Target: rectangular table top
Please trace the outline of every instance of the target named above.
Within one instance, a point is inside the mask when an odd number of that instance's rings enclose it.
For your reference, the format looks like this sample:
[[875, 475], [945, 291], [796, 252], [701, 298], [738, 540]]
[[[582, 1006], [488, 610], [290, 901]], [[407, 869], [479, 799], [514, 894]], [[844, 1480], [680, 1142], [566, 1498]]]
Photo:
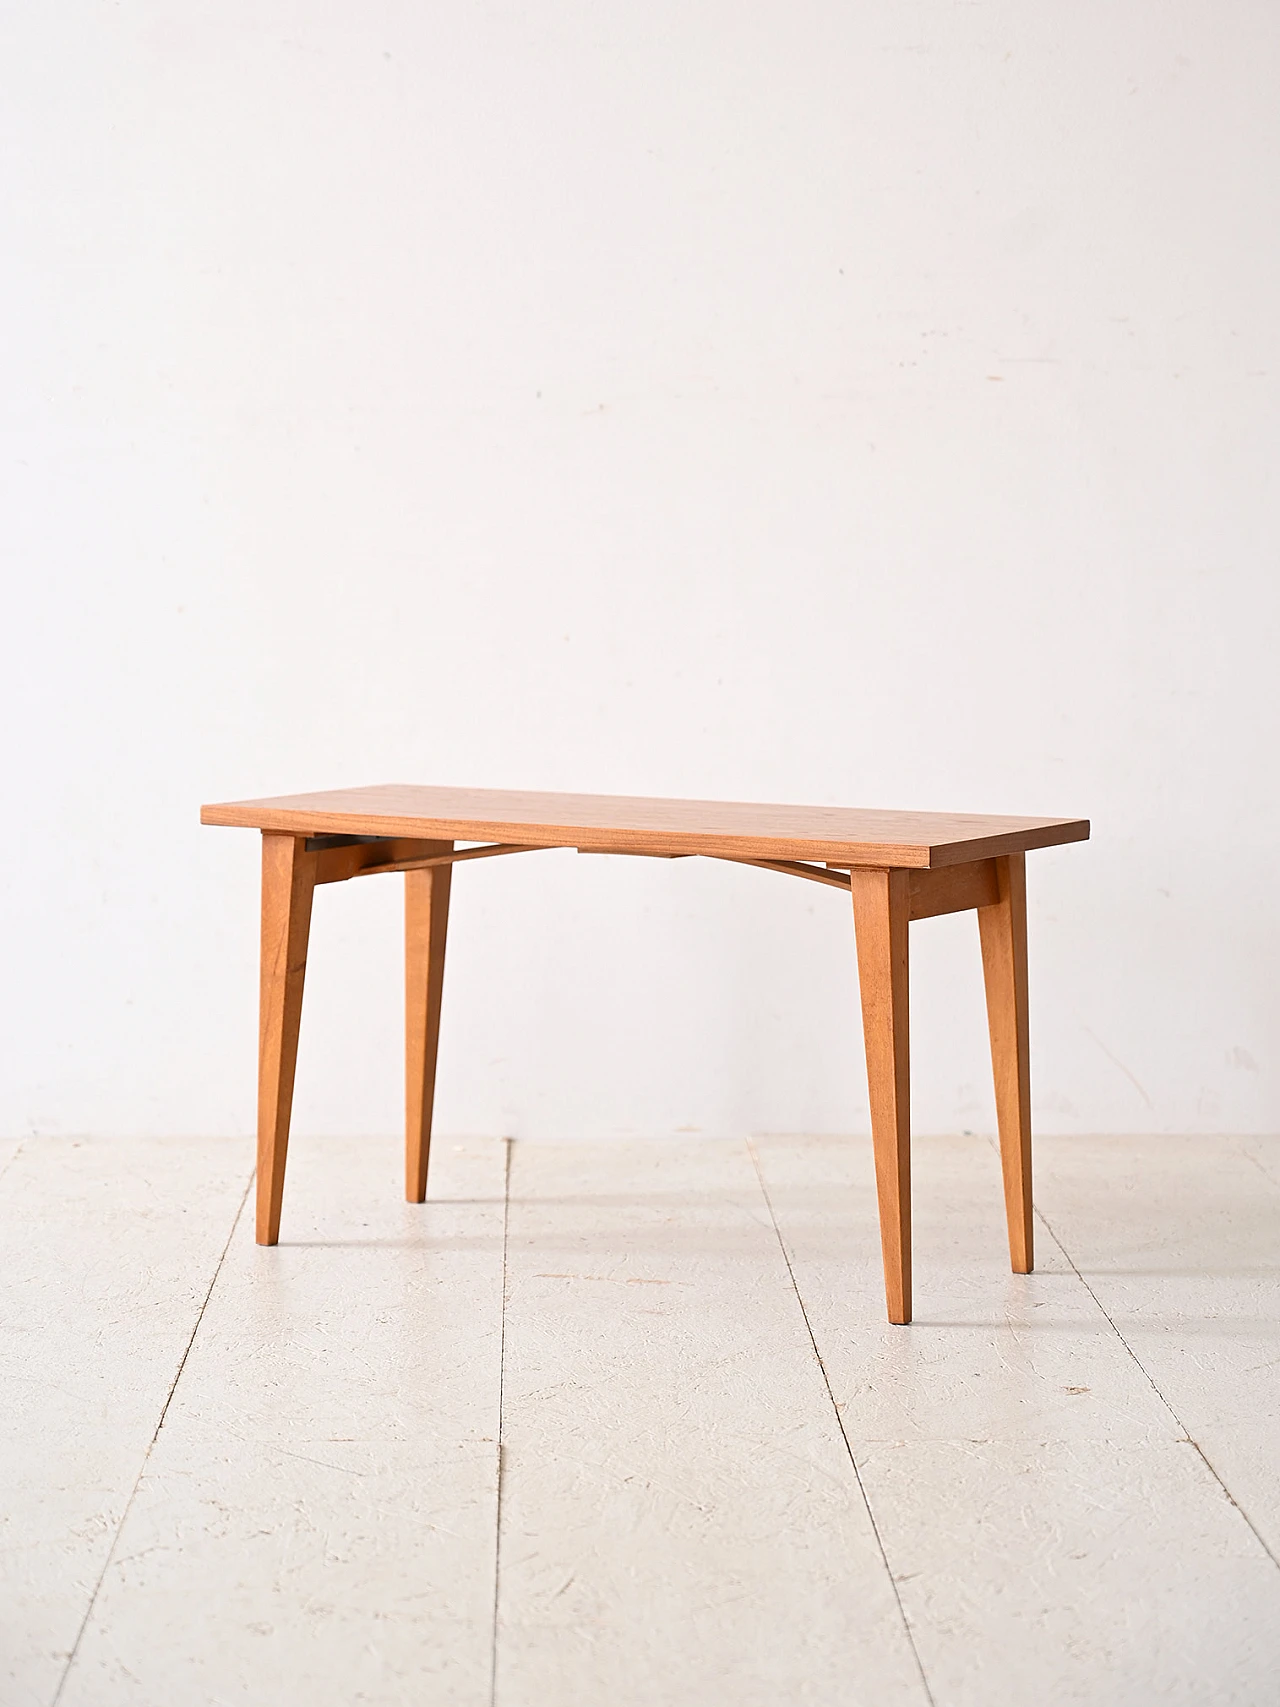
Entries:
[[603, 852], [704, 854], [725, 857], [805, 860], [873, 867], [932, 868], [1087, 839], [1090, 824], [1084, 819], [1021, 817], [476, 789], [389, 784], [203, 806], [201, 823], [302, 834], [378, 835], [436, 840], [490, 841]]

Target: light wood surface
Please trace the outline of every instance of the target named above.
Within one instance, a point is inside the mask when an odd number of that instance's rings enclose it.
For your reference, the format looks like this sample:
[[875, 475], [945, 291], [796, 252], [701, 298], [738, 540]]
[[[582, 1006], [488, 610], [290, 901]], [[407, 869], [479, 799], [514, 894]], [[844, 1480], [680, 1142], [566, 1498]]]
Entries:
[[[323, 848], [317, 852], [317, 883], [344, 881], [354, 877], [401, 872], [434, 866], [459, 864], [498, 856], [543, 851], [540, 847], [521, 844], [498, 844], [455, 850], [452, 843], [400, 837], [394, 837]], [[431, 851], [446, 847], [448, 852]]]
[[843, 871], [799, 861], [745, 858], [738, 856], [709, 856], [723, 859], [730, 863], [737, 863], [792, 876], [845, 890], [849, 888], [848, 867]]
[[306, 852], [302, 841], [292, 835], [265, 833], [262, 839], [262, 882], [257, 1204], [256, 1223], [258, 1244], [274, 1245], [278, 1240], [315, 875], [316, 857]]
[[995, 860], [983, 860], [933, 871], [912, 871], [909, 880], [910, 917], [914, 921], [989, 905], [999, 900], [999, 883]]
[[888, 1316], [894, 1324], [910, 1323], [912, 1307], [909, 1032], [908, 1015], [908, 930], [910, 915], [909, 877], [905, 871], [855, 869], [851, 874], [857, 955]]
[[313, 854], [315, 865], [315, 881], [317, 885], [346, 881], [355, 877], [387, 870], [403, 870], [406, 863], [433, 856], [431, 852], [445, 844], [414, 838], [397, 837], [363, 842], [352, 842], [345, 845], [318, 847]]
[[807, 859], [886, 867], [928, 868], [1087, 839], [1089, 823], [1079, 818], [1039, 818], [451, 788], [392, 784], [204, 806], [202, 823], [306, 834], [381, 834], [432, 839], [507, 842], [573, 847], [589, 851], [680, 852], [781, 859]]
[[978, 911], [1011, 1261], [1015, 1273], [1031, 1273], [1033, 1266], [1033, 1225], [1025, 857], [1020, 854], [995, 860], [999, 897]]
[[[258, 1238], [265, 1245], [278, 1241], [312, 896], [315, 886], [389, 871], [405, 874], [406, 1198], [421, 1204], [427, 1189], [452, 864], [553, 848], [674, 858], [699, 853], [851, 891], [854, 911], [888, 1315], [895, 1324], [912, 1320], [908, 981], [908, 924], [968, 908], [978, 911], [1003, 1164], [1010, 1256], [1015, 1272], [1030, 1273], [1033, 1257], [1024, 848], [1085, 838], [1086, 820], [1051, 820], [387, 786], [203, 807], [203, 822], [262, 828], [263, 852]], [[480, 838], [484, 845], [457, 849], [454, 837]]]
[[[407, 1202], [421, 1203], [425, 1201], [432, 1125], [452, 865], [444, 863], [405, 872], [405, 1034], [406, 1118], [405, 1191]], [[448, 853], [449, 844], [438, 844], [437, 855]]]

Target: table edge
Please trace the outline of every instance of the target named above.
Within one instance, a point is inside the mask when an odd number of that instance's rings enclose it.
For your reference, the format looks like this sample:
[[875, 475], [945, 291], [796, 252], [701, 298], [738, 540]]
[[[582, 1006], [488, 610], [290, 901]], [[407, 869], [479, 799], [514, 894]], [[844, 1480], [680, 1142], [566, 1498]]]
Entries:
[[754, 858], [827, 861], [864, 867], [928, 869], [1088, 840], [1091, 823], [1086, 819], [1054, 820], [1024, 829], [942, 843], [871, 843], [784, 837], [715, 835], [692, 831], [656, 833], [623, 829], [603, 831], [598, 827], [540, 826], [496, 820], [421, 818], [408, 815], [327, 812], [276, 808], [254, 808], [252, 803], [231, 802], [202, 805], [199, 817], [202, 825], [253, 829], [303, 835], [332, 834], [371, 834], [431, 840], [499, 841], [527, 846], [646, 854], [670, 852], [736, 859]]

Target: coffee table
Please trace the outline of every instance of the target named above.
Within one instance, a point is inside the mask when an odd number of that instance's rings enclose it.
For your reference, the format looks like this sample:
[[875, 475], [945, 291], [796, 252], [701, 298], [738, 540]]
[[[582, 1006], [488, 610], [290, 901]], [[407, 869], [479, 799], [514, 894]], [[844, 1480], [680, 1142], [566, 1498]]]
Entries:
[[1087, 820], [502, 791], [390, 784], [203, 806], [201, 822], [262, 831], [261, 968], [256, 1236], [261, 1245], [278, 1241], [313, 891], [316, 886], [381, 873], [405, 875], [406, 1019], [406, 1198], [422, 1203], [426, 1193], [451, 874], [456, 863], [558, 848], [589, 854], [716, 858], [846, 890], [852, 898], [889, 1321], [904, 1324], [911, 1320], [908, 926], [914, 921], [972, 908], [978, 912], [1012, 1270], [1029, 1274], [1033, 1265], [1025, 869], [1026, 851], [1088, 839]]

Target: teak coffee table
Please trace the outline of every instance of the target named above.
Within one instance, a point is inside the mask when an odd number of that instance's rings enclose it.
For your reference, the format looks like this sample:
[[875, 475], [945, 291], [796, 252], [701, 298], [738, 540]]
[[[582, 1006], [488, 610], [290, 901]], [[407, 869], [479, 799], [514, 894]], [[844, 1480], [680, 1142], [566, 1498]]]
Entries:
[[1029, 1274], [1033, 1265], [1025, 879], [1025, 851], [1088, 839], [1088, 821], [386, 785], [203, 806], [203, 824], [257, 828], [263, 833], [257, 1205], [257, 1241], [272, 1246], [278, 1239], [313, 890], [318, 885], [387, 871], [406, 874], [406, 1198], [425, 1200], [452, 865], [466, 861], [549, 849], [673, 858], [697, 855], [740, 863], [847, 890], [852, 896], [888, 1315], [895, 1324], [911, 1319], [908, 923], [960, 910], [977, 909], [984, 972], [1012, 1270]]

